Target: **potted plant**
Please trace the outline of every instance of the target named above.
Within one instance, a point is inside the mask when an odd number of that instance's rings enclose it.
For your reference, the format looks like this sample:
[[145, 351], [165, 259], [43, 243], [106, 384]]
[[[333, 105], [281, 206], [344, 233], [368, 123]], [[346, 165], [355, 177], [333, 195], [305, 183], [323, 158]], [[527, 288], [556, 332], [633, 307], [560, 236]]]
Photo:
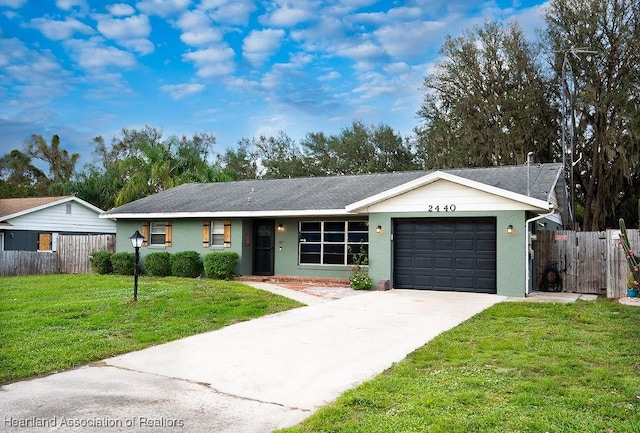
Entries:
[[639, 283], [639, 281], [635, 279], [633, 273], [629, 273], [627, 280], [627, 297], [638, 297]]
[[629, 271], [627, 282], [627, 297], [637, 297], [638, 293], [640, 278], [640, 258], [634, 254], [629, 241], [626, 230], [626, 227], [623, 219], [620, 219], [619, 222], [621, 231], [619, 244], [621, 245], [624, 251], [625, 258], [629, 267], [630, 273]]

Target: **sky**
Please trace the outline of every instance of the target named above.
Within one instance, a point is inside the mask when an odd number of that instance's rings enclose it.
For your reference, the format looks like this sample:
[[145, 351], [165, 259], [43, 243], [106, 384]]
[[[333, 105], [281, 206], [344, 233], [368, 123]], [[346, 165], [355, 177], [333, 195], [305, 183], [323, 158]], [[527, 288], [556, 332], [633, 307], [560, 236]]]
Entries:
[[423, 99], [422, 81], [439, 57], [439, 50], [447, 35], [455, 36], [488, 20], [517, 20], [531, 39], [543, 25], [544, 0], [419, 0], [397, 1], [350, 0], [147, 0], [112, 2], [101, 0], [0, 0], [0, 157], [13, 149], [24, 149], [24, 141], [32, 134], [42, 135], [49, 143], [52, 135], [59, 134], [62, 148], [82, 155], [77, 168], [92, 161], [92, 137], [102, 136], [108, 144], [123, 128], [139, 129], [147, 125], [163, 130], [164, 137], [208, 133], [216, 136], [215, 154], [236, 146], [238, 140], [283, 132], [298, 142], [311, 132], [338, 134], [357, 120], [367, 125], [388, 125], [405, 138], [419, 123], [416, 113]]

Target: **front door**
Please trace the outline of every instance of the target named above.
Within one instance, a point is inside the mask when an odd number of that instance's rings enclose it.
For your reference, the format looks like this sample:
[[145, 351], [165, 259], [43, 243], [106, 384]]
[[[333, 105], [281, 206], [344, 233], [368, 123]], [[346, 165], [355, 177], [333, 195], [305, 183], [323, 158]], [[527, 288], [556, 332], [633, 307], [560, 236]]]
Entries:
[[264, 275], [266, 276], [274, 274], [274, 234], [275, 224], [273, 220], [261, 220], [257, 221], [254, 221], [254, 246], [253, 275]]

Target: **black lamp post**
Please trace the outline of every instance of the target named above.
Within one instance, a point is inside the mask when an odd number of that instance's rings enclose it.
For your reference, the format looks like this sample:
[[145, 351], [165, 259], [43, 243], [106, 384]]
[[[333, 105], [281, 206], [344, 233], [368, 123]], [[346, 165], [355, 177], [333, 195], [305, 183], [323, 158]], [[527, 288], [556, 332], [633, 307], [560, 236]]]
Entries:
[[145, 240], [143, 236], [142, 236], [137, 229], [136, 232], [129, 238], [135, 250], [134, 275], [134, 296], [133, 294], [134, 301], [137, 301], [138, 278], [139, 260], [139, 250]]

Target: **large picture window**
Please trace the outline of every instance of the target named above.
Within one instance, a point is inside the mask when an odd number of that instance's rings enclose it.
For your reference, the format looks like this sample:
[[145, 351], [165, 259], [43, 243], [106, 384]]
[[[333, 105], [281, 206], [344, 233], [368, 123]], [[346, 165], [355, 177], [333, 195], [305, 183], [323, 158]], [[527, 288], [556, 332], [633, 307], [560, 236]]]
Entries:
[[353, 256], [359, 253], [368, 254], [368, 221], [305, 221], [300, 223], [299, 230], [299, 264], [348, 265], [353, 264]]

